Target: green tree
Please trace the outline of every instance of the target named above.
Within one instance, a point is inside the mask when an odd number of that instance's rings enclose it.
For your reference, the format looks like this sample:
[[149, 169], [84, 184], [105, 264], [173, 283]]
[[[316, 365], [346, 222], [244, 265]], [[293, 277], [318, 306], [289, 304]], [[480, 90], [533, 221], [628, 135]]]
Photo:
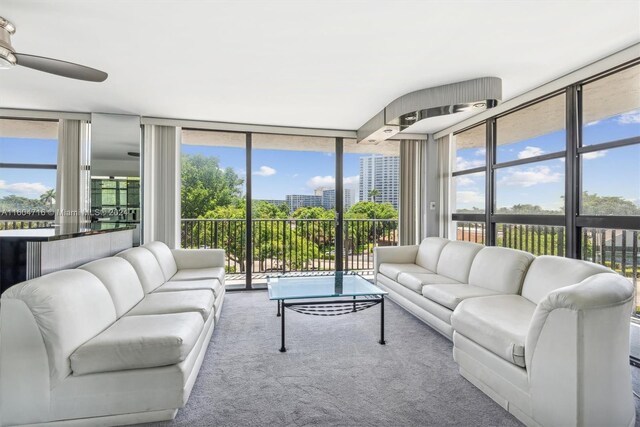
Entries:
[[39, 200], [46, 206], [52, 207], [55, 202], [56, 192], [55, 194], [55, 189], [49, 189], [44, 193], [40, 196]]
[[219, 160], [215, 157], [210, 157], [199, 155], [182, 155], [182, 171], [181, 175], [182, 185], [181, 192], [182, 218], [200, 218], [208, 212], [217, 208], [237, 204], [241, 201], [244, 180], [237, 175], [231, 167], [220, 169]]
[[618, 196], [600, 196], [596, 193], [591, 194], [585, 191], [582, 195], [582, 201], [581, 214], [590, 215], [605, 215], [628, 216], [633, 216], [640, 215], [640, 207], [631, 201]]
[[327, 210], [322, 207], [300, 207], [293, 212], [292, 217], [299, 219], [335, 219], [335, 210]]
[[391, 203], [378, 203], [367, 201], [362, 201], [352, 205], [345, 214], [345, 219], [398, 219], [398, 213]]

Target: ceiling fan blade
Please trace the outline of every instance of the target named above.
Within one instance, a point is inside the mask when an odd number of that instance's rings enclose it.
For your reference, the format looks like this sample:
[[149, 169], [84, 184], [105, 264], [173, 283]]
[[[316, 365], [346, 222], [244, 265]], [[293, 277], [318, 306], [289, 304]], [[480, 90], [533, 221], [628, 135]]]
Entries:
[[53, 74], [65, 77], [81, 80], [96, 82], [101, 82], [107, 79], [108, 74], [99, 70], [70, 62], [43, 57], [25, 54], [15, 53], [18, 65]]

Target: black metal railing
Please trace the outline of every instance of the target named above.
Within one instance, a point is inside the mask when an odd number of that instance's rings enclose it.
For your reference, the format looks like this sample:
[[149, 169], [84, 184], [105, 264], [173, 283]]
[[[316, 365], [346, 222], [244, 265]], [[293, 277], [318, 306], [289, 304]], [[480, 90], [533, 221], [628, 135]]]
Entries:
[[496, 224], [496, 246], [504, 247], [526, 251], [536, 255], [551, 255], [564, 256], [565, 252], [565, 228], [561, 226], [527, 225], [521, 224]]
[[640, 252], [639, 254], [640, 240], [640, 231], [636, 230], [589, 228], [582, 228], [582, 242], [581, 255], [582, 259], [607, 266], [612, 269], [631, 280], [634, 286], [638, 284], [639, 276]]
[[466, 241], [483, 244], [485, 243], [485, 222], [462, 222], [458, 221], [456, 224], [456, 240]]
[[[252, 272], [259, 273], [302, 271], [331, 271], [335, 269], [335, 221], [323, 219], [252, 219]], [[181, 219], [181, 247], [186, 248], [223, 248], [226, 253], [226, 270], [230, 273], [244, 273], [247, 265], [246, 254], [246, 219]], [[344, 221], [344, 270], [373, 271], [373, 247], [378, 246], [398, 245], [398, 221], [382, 219], [353, 219]]]

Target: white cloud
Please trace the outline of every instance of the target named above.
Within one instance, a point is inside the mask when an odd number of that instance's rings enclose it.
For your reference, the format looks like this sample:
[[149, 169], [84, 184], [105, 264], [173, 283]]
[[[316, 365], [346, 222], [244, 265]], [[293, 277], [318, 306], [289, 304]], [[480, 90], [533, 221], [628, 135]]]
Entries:
[[41, 183], [30, 183], [26, 182], [16, 183], [8, 183], [4, 180], [0, 180], [0, 190], [3, 190], [13, 194], [30, 197], [36, 197], [41, 195], [52, 188]]
[[332, 176], [315, 176], [310, 179], [306, 183], [309, 188], [315, 189], [320, 187], [331, 188], [335, 188], [335, 178]]
[[616, 120], [618, 124], [640, 124], [640, 110], [637, 110], [622, 114], [616, 119]]
[[297, 173], [293, 173], [295, 174], [291, 175], [293, 178], [297, 177], [300, 175]]
[[271, 176], [276, 174], [277, 173], [276, 169], [264, 165], [260, 167], [258, 171], [254, 171], [252, 175], [263, 176]]
[[485, 198], [483, 194], [473, 191], [456, 191], [456, 200], [457, 204], [484, 204]]
[[359, 175], [355, 175], [357, 176], [344, 177], [344, 180], [343, 178], [344, 185], [355, 185], [359, 184]]
[[485, 164], [485, 160], [466, 160], [459, 156], [457, 157], [456, 158], [456, 170], [463, 170], [470, 169], [482, 166]]
[[457, 187], [469, 186], [475, 184], [474, 180], [473, 179], [463, 175], [464, 176], [459, 176], [455, 178], [455, 182]]
[[477, 150], [476, 149], [475, 154], [477, 156], [485, 156], [486, 154], [486, 148], [481, 148]]
[[538, 156], [544, 154], [545, 152], [540, 148], [539, 147], [527, 146], [524, 150], [520, 151], [517, 156], [519, 160], [520, 159], [528, 158]]
[[544, 166], [536, 166], [523, 170], [514, 170], [500, 180], [503, 185], [525, 187], [530, 187], [539, 184], [544, 184], [562, 181], [563, 176], [560, 172], [552, 172], [551, 168]]
[[596, 125], [602, 121], [600, 120], [596, 120], [585, 124], [585, 127], [588, 127]]
[[589, 160], [599, 158], [606, 156], [607, 152], [606, 150], [602, 150], [604, 151], [599, 151], [589, 152], [582, 155], [583, 159], [585, 160]]

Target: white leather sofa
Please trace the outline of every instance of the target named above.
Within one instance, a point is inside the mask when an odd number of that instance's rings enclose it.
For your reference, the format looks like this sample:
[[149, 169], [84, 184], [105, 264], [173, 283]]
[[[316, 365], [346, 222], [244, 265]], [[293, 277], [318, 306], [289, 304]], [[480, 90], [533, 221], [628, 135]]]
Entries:
[[375, 248], [375, 283], [389, 293], [390, 298], [453, 341], [453, 356], [463, 376], [528, 426], [632, 426], [635, 422], [635, 408], [632, 394], [629, 361], [629, 323], [634, 304], [634, 290], [630, 281], [603, 266], [579, 260], [550, 256], [535, 257], [525, 252], [433, 237], [424, 240], [420, 245]]
[[49, 423], [55, 425], [119, 425], [172, 419], [188, 398], [198, 373], [215, 324], [219, 318], [224, 297], [224, 250], [171, 250], [161, 242], [153, 242], [142, 247], [129, 249], [115, 256], [94, 261], [72, 270], [63, 270], [15, 285], [6, 291], [0, 301], [0, 426]]

